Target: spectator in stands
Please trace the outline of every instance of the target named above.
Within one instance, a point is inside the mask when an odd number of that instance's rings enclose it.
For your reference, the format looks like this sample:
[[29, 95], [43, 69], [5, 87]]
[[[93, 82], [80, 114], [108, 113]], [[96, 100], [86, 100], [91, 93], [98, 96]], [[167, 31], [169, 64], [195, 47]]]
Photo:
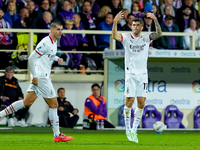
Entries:
[[101, 22], [105, 21], [106, 16], [110, 11], [111, 13], [111, 10], [109, 6], [103, 6], [100, 11], [98, 15], [97, 24], [98, 26]]
[[49, 1], [47, 0], [42, 0], [41, 3], [38, 13], [37, 17], [36, 22], [40, 19], [43, 18], [43, 13], [46, 11], [48, 11], [52, 14], [53, 21], [57, 21], [58, 20], [55, 15], [51, 12], [50, 12], [50, 8]]
[[[86, 0], [83, 2], [82, 11], [80, 14], [82, 23], [83, 23], [83, 28], [84, 26], [85, 30], [95, 30], [97, 26], [97, 15], [93, 13], [92, 14], [91, 8], [92, 10], [92, 5], [91, 1], [87, 0]], [[94, 50], [96, 46], [96, 42], [95, 35], [90, 34], [89, 36], [89, 34], [87, 35], [86, 36], [88, 40], [88, 44], [92, 47], [95, 47], [93, 48]]]
[[159, 9], [161, 8], [159, 8], [162, 3], [164, 3], [164, 0], [142, 0], [143, 4], [144, 7], [146, 3], [149, 2], [153, 5], [156, 5]]
[[[36, 25], [37, 27], [37, 29], [50, 29], [50, 25], [52, 21], [52, 16], [50, 12], [46, 11], [43, 13], [43, 18], [39, 20], [38, 21]], [[49, 33], [40, 33], [38, 36], [38, 42], [40, 42], [44, 37], [49, 35]]]
[[81, 7], [77, 4], [76, 0], [69, 0], [69, 1], [71, 4], [71, 8], [73, 13], [78, 14], [76, 13], [81, 13]]
[[91, 0], [92, 4], [92, 11], [91, 9], [92, 13], [93, 13], [97, 15], [99, 14], [100, 8], [98, 3], [97, 0]]
[[165, 19], [166, 15], [171, 15], [172, 17], [172, 10], [170, 6], [165, 6], [164, 11], [164, 15], [163, 15], [159, 18], [159, 22], [160, 24], [164, 24], [165, 23]]
[[18, 18], [15, 22], [14, 20], [14, 24], [13, 28], [27, 28], [25, 29], [30, 28], [35, 28], [35, 25], [32, 19], [30, 18], [29, 17], [29, 10], [26, 8], [22, 8], [20, 11], [20, 18]]
[[35, 12], [35, 5], [33, 1], [29, 1], [28, 3], [27, 1], [27, 6], [26, 7], [29, 11], [29, 18], [31, 18], [32, 19], [34, 24], [36, 24], [37, 12], [36, 10]]
[[153, 8], [153, 12], [154, 14], [157, 18], [159, 20], [161, 16], [159, 12], [159, 9], [157, 5], [153, 4], [152, 6]]
[[[178, 36], [162, 36], [160, 39], [159, 47], [163, 49], [183, 49], [183, 44], [182, 37]], [[179, 30], [178, 26], [174, 23], [173, 16], [167, 15], [166, 14], [165, 20], [165, 24], [161, 24], [161, 28], [163, 32], [179, 32]]]
[[49, 1], [50, 3], [50, 11], [55, 15], [53, 16], [57, 16], [57, 13], [61, 11], [61, 5], [59, 1], [57, 0], [51, 0]]
[[[10, 49], [14, 48], [12, 45], [12, 41], [11, 36], [12, 38], [12, 33], [6, 32], [0, 32], [0, 49]], [[0, 28], [5, 28], [9, 29], [11, 28], [10, 24], [6, 21], [5, 21], [4, 17], [4, 13], [3, 9], [0, 8]]]
[[[102, 96], [100, 96], [100, 94], [101, 90], [99, 84], [95, 83], [91, 86], [92, 95], [90, 95], [90, 96], [86, 98], [85, 103], [85, 109], [84, 107], [85, 114], [87, 117], [91, 114], [95, 115], [94, 119], [96, 120], [94, 121], [101, 122], [101, 120], [104, 124], [104, 127], [107, 128], [116, 128], [106, 120], [107, 114], [106, 99]], [[97, 130], [101, 130], [100, 129], [97, 125]], [[103, 129], [102, 127], [101, 129]]]
[[143, 31], [148, 31], [149, 32], [156, 31], [155, 28], [155, 24], [154, 26], [153, 20], [145, 15], [143, 18], [144, 22]]
[[[104, 21], [98, 25], [97, 30], [112, 31], [113, 21], [114, 18], [112, 13], [108, 13], [106, 16], [105, 21]], [[100, 50], [104, 50], [105, 48], [109, 47], [110, 39], [110, 35], [101, 35], [103, 34], [97, 36], [98, 46], [98, 47]]]
[[190, 15], [191, 15], [191, 8], [187, 6], [184, 7], [186, 8], [183, 8], [182, 12], [183, 10], [183, 16], [181, 16], [177, 17], [176, 22], [179, 27], [180, 31], [181, 32], [182, 32], [188, 27]]
[[[88, 44], [88, 41], [85, 34], [76, 34], [76, 35], [78, 42], [78, 49], [81, 51], [92, 51]], [[73, 22], [73, 29], [76, 30], [84, 30], [81, 20], [80, 15], [78, 14], [74, 14], [72, 18]], [[88, 65], [88, 54], [84, 53], [83, 52], [82, 57], [81, 64], [85, 66], [86, 70], [89, 70]]]
[[[12, 103], [18, 100], [22, 100], [23, 98], [23, 94], [18, 82], [18, 81], [14, 76], [14, 67], [10, 66], [5, 69], [5, 75], [0, 77], [0, 106], [5, 105], [5, 107], [9, 106]], [[18, 117], [17, 122], [15, 122], [12, 115], [9, 115], [8, 126], [14, 127], [15, 126], [19, 126], [26, 127], [27, 125], [25, 122], [25, 117], [27, 113], [29, 108], [27, 107], [23, 109], [22, 109], [17, 112], [15, 112], [15, 117], [19, 116]]]
[[2, 0], [4, 1], [4, 5], [6, 9], [7, 7], [9, 2], [11, 2], [15, 3], [16, 7], [16, 13], [18, 14], [19, 13], [21, 9], [25, 7], [25, 3], [20, 0]]
[[71, 3], [67, 0], [62, 3], [61, 12], [59, 12], [57, 16], [58, 16], [59, 21], [64, 25], [65, 25], [65, 21], [68, 20], [72, 20], [72, 17], [74, 13], [72, 12], [71, 7]]
[[122, 9], [122, 10], [124, 13], [124, 18], [120, 19], [119, 24], [121, 29], [124, 25], [126, 25], [128, 20], [127, 19], [128, 14], [130, 13], [128, 9]]
[[13, 27], [14, 20], [15, 22], [19, 17], [17, 14], [16, 8], [16, 4], [13, 2], [8, 2], [8, 3], [7, 11], [4, 15], [5, 22], [6, 20], [10, 25], [12, 29]]
[[122, 8], [120, 0], [111, 0], [111, 6], [110, 7], [112, 11], [111, 11], [113, 14], [113, 16], [116, 16], [118, 12], [122, 10]]
[[[61, 50], [68, 51], [78, 51], [78, 41], [76, 35], [77, 34], [64, 34], [63, 32], [63, 36], [62, 34], [60, 42]], [[79, 53], [65, 53], [66, 57], [66, 63], [68, 68], [71, 67], [72, 69], [77, 70], [79, 67], [81, 61], [82, 55]], [[73, 26], [73, 21], [69, 20], [66, 20], [65, 23], [64, 29], [68, 30], [72, 30]], [[72, 63], [74, 56], [75, 58], [74, 66], [72, 66]]]
[[181, 8], [182, 6], [182, 0], [173, 0], [172, 5], [175, 9], [176, 10]]
[[[132, 3], [132, 9], [131, 13], [134, 14], [135, 17], [137, 18], [141, 18], [145, 15], [142, 13], [141, 13], [140, 9], [139, 11], [140, 7], [139, 2], [135, 1]], [[150, 2], [149, 4], [151, 5]]]
[[[184, 33], [200, 33], [199, 23], [197, 19], [193, 18], [192, 17], [189, 21], [188, 27], [184, 30]], [[191, 44], [190, 40], [190, 36], [183, 36], [183, 43], [184, 49], [189, 50], [190, 48], [190, 44]], [[195, 45], [196, 49], [199, 49], [200, 47], [200, 36], [195, 36]]]
[[[16, 47], [16, 45], [13, 40], [13, 34], [9, 32], [0, 32], [0, 49], [15, 49]], [[10, 53], [5, 52], [1, 52], [0, 55], [0, 69], [4, 69], [8, 66], [9, 62]], [[3, 19], [4, 15], [4, 13], [3, 9], [0, 8], [0, 28], [5, 28], [9, 29], [11, 28], [8, 22]]]
[[[67, 100], [65, 96], [65, 89], [61, 87], [57, 90], [58, 98], [57, 96], [58, 105], [58, 109], [59, 123], [61, 127], [71, 128], [75, 128], [74, 127], [77, 123], [79, 119], [78, 113], [79, 111], [78, 109], [73, 107], [71, 103], [68, 101]], [[71, 114], [74, 116], [70, 117], [70, 115]]]
[[170, 6], [170, 7], [172, 11], [172, 16], [175, 17], [176, 16], [174, 6], [173, 8], [172, 1], [174, 0], [164, 0], [164, 4], [163, 2], [160, 6], [160, 11], [161, 15], [164, 15], [164, 10], [165, 6]]
[[[143, 31], [153, 32], [156, 31], [155, 24], [154, 25], [153, 20], [145, 15], [143, 18], [144, 22]], [[160, 40], [154, 40], [153, 43], [151, 43], [152, 46], [156, 48], [157, 48], [158, 44], [158, 41]]]
[[123, 31], [132, 31], [132, 25], [133, 19], [136, 17], [131, 13], [129, 14], [128, 14], [127, 18], [127, 22], [122, 28]]
[[198, 12], [195, 7], [195, 5], [193, 5], [194, 1], [195, 0], [184, 0], [184, 2], [181, 8], [177, 10], [177, 14], [176, 12], [177, 16], [176, 14], [177, 18], [181, 16], [183, 16], [183, 11], [182, 11], [185, 7], [186, 6], [190, 7], [191, 11], [191, 13], [190, 17], [193, 18], [197, 18], [195, 19], [199, 20], [199, 16]]

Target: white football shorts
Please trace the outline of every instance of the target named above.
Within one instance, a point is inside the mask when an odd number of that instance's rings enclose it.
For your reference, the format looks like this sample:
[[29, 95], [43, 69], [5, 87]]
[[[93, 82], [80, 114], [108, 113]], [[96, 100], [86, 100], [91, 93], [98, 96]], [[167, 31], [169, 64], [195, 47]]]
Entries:
[[134, 75], [136, 74], [127, 74], [129, 73], [125, 74], [125, 93], [124, 91], [125, 97], [146, 97], [148, 92], [148, 75], [146, 74]]
[[38, 78], [38, 85], [36, 85], [30, 84], [27, 90], [28, 91], [34, 91], [38, 97], [40, 95], [44, 98], [51, 98], [56, 97], [56, 95], [53, 85], [51, 81], [51, 78]]

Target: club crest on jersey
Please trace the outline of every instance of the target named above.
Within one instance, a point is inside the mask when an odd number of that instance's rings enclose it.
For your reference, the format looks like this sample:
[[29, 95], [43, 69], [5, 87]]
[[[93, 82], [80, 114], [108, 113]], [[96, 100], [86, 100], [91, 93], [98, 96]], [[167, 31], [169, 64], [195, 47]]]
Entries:
[[37, 48], [37, 51], [41, 51], [39, 50], [43, 47], [41, 46]]

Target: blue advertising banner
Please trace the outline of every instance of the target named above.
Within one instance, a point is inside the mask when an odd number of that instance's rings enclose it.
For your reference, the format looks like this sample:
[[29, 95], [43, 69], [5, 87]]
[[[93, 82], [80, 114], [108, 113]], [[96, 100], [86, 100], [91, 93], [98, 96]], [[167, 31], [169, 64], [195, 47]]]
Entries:
[[[148, 93], [146, 103], [146, 105], [153, 105], [157, 108], [161, 109], [166, 108], [166, 106], [171, 104], [175, 105], [180, 109], [193, 109], [200, 105], [200, 68], [198, 62], [148, 62]], [[108, 75], [108, 108], [118, 108], [125, 103], [124, 91], [125, 87], [124, 72], [124, 64], [123, 59], [113, 59], [109, 60], [108, 67], [109, 68]], [[133, 107], [135, 107], [135, 103]]]

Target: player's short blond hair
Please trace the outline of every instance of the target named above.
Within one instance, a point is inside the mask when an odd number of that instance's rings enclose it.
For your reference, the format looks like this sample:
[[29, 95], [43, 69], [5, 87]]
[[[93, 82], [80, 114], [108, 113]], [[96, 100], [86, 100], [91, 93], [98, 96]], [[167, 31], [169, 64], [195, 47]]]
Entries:
[[60, 23], [62, 22], [56, 21], [52, 23], [51, 22], [51, 27], [49, 28], [56, 28], [57, 24], [59, 26], [64, 26]]

